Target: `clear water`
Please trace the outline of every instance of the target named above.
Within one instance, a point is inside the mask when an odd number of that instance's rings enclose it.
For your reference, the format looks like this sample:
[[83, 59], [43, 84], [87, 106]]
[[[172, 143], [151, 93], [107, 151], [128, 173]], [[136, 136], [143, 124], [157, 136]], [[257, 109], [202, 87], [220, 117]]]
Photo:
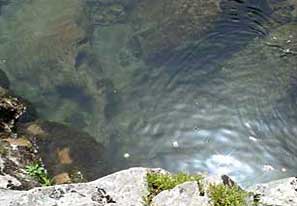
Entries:
[[297, 43], [293, 36], [297, 34], [296, 12], [297, 2], [293, 0], [278, 1], [270, 0], [212, 0], [208, 1], [196, 0], [121, 0], [23, 0], [21, 1], [0, 1], [1, 8], [0, 25], [0, 68], [8, 75], [13, 90], [31, 101], [43, 118], [66, 124], [70, 126], [83, 129], [105, 145], [107, 159], [113, 170], [117, 170], [134, 166], [160, 167], [173, 171], [196, 172], [204, 171], [214, 174], [227, 174], [244, 185], [295, 175], [297, 169], [296, 164], [297, 130], [296, 87]]

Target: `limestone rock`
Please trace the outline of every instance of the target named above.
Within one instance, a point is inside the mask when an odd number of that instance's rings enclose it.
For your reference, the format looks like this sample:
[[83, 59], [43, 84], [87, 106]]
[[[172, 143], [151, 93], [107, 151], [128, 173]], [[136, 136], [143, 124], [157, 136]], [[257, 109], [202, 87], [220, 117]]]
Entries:
[[37, 188], [27, 191], [21, 192], [17, 192], [0, 189], [0, 198], [1, 206], [20, 206], [18, 205], [27, 206], [51, 206], [55, 205], [64, 206], [101, 206], [105, 205], [112, 206], [143, 206], [142, 199], [146, 192], [146, 181], [145, 179], [148, 169], [142, 168], [133, 168], [127, 170], [121, 171], [89, 183], [85, 183], [55, 186], [44, 188]]
[[33, 179], [26, 173], [25, 169], [26, 165], [39, 160], [39, 157], [36, 152], [37, 150], [35, 145], [31, 141], [28, 136], [23, 135], [18, 133], [16, 123], [19, 119], [26, 111], [26, 107], [22, 100], [10, 95], [10, 92], [0, 87], [0, 188], [21, 189], [28, 189], [41, 185]]
[[[0, 198], [1, 206], [51, 206], [55, 205], [62, 206], [144, 206], [143, 197], [148, 195], [146, 178], [147, 172], [165, 172], [164, 170], [143, 168], [132, 168], [118, 172], [88, 183], [83, 183], [59, 185], [48, 187], [36, 188], [26, 191], [17, 191], [6, 189], [0, 189]], [[286, 179], [275, 181], [269, 183], [256, 185], [248, 190], [254, 193], [256, 198], [259, 200], [260, 205], [292, 206], [297, 204], [297, 177], [292, 177]], [[153, 198], [151, 206], [208, 206], [212, 205], [211, 199], [208, 195], [207, 190], [203, 195], [199, 187], [196, 182], [185, 182], [170, 190], [163, 191]], [[226, 183], [226, 178], [210, 178], [208, 181], [216, 184], [222, 181]], [[0, 158], [0, 165], [2, 164]]]
[[28, 138], [23, 136], [19, 138], [11, 137], [11, 135], [6, 133], [0, 133], [0, 188], [7, 188], [19, 190], [30, 189], [34, 187], [40, 186], [40, 184], [26, 173], [25, 168], [28, 165], [36, 161], [39, 161], [39, 157], [36, 151], [37, 151], [35, 145], [30, 142]]
[[200, 193], [199, 188], [196, 182], [186, 182], [182, 184], [177, 186], [171, 190], [167, 190], [160, 193], [155, 197], [153, 198], [152, 203], [153, 206], [206, 206], [210, 205], [208, 196], [200, 196]]
[[24, 104], [18, 98], [10, 96], [8, 92], [4, 89], [0, 87], [0, 132], [3, 131], [11, 133], [13, 129], [14, 129], [16, 120], [25, 112], [26, 108]]
[[6, 188], [13, 185], [15, 187], [20, 187], [22, 185], [20, 181], [18, 181], [15, 177], [8, 175], [0, 175], [0, 188]]
[[268, 205], [287, 206], [293, 206], [297, 205], [297, 178], [296, 177], [292, 177], [275, 181], [274, 181], [264, 184], [259, 184], [252, 187], [248, 189], [258, 195], [260, 199], [260, 203], [264, 205]]

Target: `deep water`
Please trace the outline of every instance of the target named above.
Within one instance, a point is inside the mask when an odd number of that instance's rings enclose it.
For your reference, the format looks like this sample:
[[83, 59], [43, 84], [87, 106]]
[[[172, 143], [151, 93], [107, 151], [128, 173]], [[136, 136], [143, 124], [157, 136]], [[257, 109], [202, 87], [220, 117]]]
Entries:
[[171, 171], [196, 172], [208, 172], [212, 174], [227, 174], [246, 186], [255, 183], [296, 175], [297, 148], [297, 106], [296, 102], [297, 74], [297, 2], [293, 0], [276, 1], [272, 0], [127, 0], [18, 0], [0, 1], [0, 70], [7, 74], [12, 90], [31, 101], [42, 118], [62, 123], [74, 128], [81, 128], [105, 145], [107, 160], [114, 171], [134, 166], [161, 167]]

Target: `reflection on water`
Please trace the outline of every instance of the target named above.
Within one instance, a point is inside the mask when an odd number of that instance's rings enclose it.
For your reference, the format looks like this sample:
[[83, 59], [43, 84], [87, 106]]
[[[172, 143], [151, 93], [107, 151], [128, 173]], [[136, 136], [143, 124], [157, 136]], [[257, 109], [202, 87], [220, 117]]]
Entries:
[[200, 1], [196, 0], [127, 0], [123, 1], [111, 0], [59, 0], [47, 1], [39, 0], [0, 3], [2, 10], [0, 21], [0, 69], [6, 72], [11, 82], [12, 89], [32, 101], [41, 115], [45, 118], [84, 129], [106, 146], [110, 160], [115, 170], [136, 166], [162, 167], [172, 171], [183, 171], [190, 172], [205, 171], [216, 174], [228, 174], [245, 185], [292, 175], [296, 172], [296, 148], [297, 143], [296, 76], [297, 33], [296, 14], [297, 2], [293, 0], [279, 1], [269, 0], [265, 1], [247, 0], [243, 1], [227, 0]]

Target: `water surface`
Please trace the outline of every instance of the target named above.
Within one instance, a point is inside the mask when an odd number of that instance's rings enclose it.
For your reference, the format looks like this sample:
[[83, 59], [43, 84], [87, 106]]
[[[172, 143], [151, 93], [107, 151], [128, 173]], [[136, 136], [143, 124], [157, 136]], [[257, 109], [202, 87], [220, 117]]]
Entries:
[[195, 172], [204, 171], [213, 174], [227, 174], [244, 185], [290, 176], [296, 174], [297, 117], [296, 102], [296, 62], [297, 43], [294, 39], [297, 27], [294, 10], [297, 5], [295, 1], [216, 0], [206, 1], [192, 0], [152, 0], [127, 1], [107, 0], [56, 0], [50, 1], [40, 0], [0, 2], [1, 11], [0, 24], [0, 69], [7, 73], [13, 90], [32, 101], [42, 117], [86, 130], [106, 147], [106, 154], [114, 170], [135, 166], [160, 167], [173, 171]]

